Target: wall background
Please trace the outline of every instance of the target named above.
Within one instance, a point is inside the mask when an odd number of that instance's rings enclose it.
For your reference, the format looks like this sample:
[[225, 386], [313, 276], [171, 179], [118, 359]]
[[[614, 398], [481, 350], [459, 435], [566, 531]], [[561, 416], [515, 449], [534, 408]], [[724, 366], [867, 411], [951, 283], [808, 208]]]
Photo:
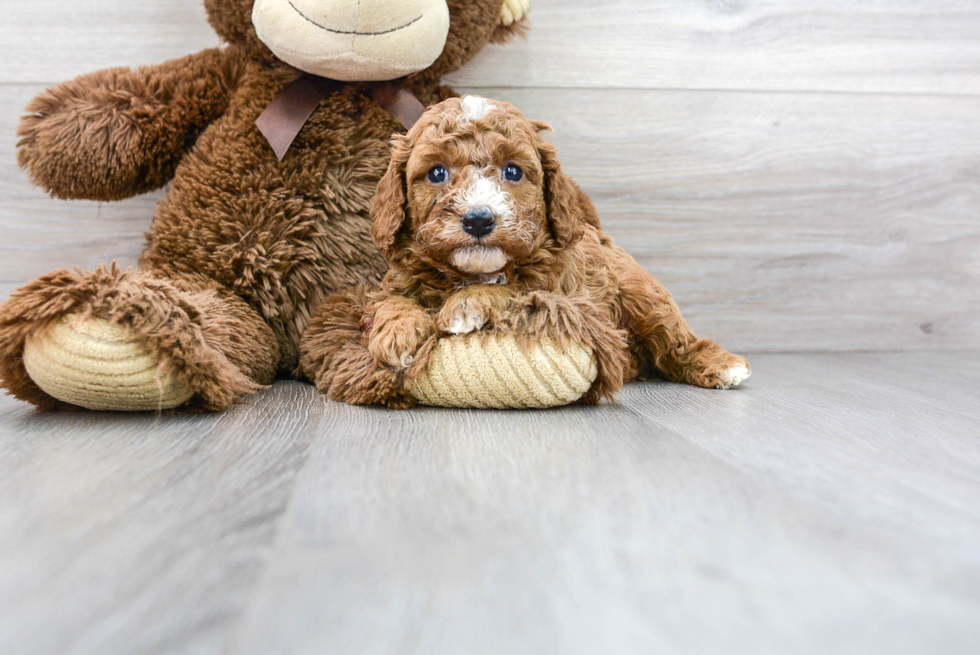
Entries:
[[[529, 41], [490, 50], [450, 80], [458, 89], [506, 99], [553, 125], [564, 166], [594, 198], [608, 232], [671, 289], [695, 330], [741, 351], [959, 349], [980, 347], [980, 4], [973, 0], [743, 0], [533, 0]], [[54, 201], [28, 183], [15, 164], [14, 131], [25, 103], [46, 86], [104, 66], [151, 64], [217, 44], [199, 0], [33, 0], [0, 2], [0, 298], [31, 278], [58, 267], [91, 267], [112, 259], [134, 264], [159, 194], [114, 204]]]

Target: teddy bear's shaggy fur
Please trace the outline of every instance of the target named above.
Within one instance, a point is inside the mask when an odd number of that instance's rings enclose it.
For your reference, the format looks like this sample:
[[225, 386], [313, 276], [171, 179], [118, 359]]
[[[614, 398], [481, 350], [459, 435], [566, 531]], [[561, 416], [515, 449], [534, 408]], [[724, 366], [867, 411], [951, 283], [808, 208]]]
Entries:
[[612, 395], [649, 365], [669, 380], [712, 388], [736, 386], [751, 374], [746, 360], [705, 339], [696, 338], [666, 289], [603, 233], [595, 208], [582, 190], [562, 172], [555, 147], [540, 138], [547, 124], [530, 121], [510, 103], [469, 96], [449, 99], [431, 108], [405, 136], [394, 136], [392, 161], [372, 205], [373, 237], [391, 266], [378, 291], [342, 294], [327, 301], [322, 319], [332, 327], [302, 344], [302, 357], [319, 370], [318, 384], [333, 398], [357, 404], [379, 403], [401, 408], [412, 404], [412, 375], [424, 368], [437, 338], [480, 330], [516, 334], [528, 344], [546, 338], [562, 344], [572, 340], [593, 350], [599, 375], [582, 401], [593, 403]]
[[[171, 184], [158, 208], [137, 270], [123, 273], [113, 266], [90, 272], [56, 271], [28, 284], [0, 308], [0, 385], [17, 397], [47, 409], [69, 407], [42, 391], [29, 377], [22, 358], [26, 338], [68, 315], [96, 316], [124, 326], [160, 356], [164, 366], [197, 393], [188, 408], [221, 409], [279, 375], [298, 375], [300, 339], [325, 296], [353, 285], [377, 283], [387, 268], [370, 235], [369, 203], [389, 160], [388, 139], [405, 128], [373, 101], [365, 84], [349, 83], [322, 101], [281, 163], [254, 124], [261, 113], [301, 72], [279, 60], [258, 38], [251, 21], [252, 0], [205, 0], [210, 23], [228, 45], [155, 66], [104, 70], [55, 86], [31, 101], [18, 131], [18, 161], [33, 181], [57, 197], [106, 201], [126, 198]], [[399, 82], [427, 105], [455, 94], [439, 80], [475, 56], [490, 40], [503, 40], [523, 25], [500, 26], [502, 0], [449, 0], [450, 32], [442, 55], [428, 68]]]

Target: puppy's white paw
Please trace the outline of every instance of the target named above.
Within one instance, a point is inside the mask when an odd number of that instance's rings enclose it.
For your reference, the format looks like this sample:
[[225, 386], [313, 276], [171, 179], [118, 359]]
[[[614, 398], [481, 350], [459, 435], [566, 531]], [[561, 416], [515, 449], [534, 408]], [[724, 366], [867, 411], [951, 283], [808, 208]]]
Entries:
[[456, 308], [451, 315], [451, 319], [444, 330], [454, 335], [467, 334], [482, 328], [486, 321], [482, 314], [475, 312], [468, 312], [466, 302], [462, 302]]
[[412, 324], [404, 322], [390, 322], [377, 327], [371, 333], [368, 344], [368, 350], [378, 364], [390, 367], [396, 371], [403, 371], [411, 367], [415, 362], [414, 356], [426, 335], [418, 329], [412, 329]]
[[392, 368], [399, 372], [408, 369], [414, 362], [414, 356], [408, 352], [403, 352], [398, 356], [397, 360], [393, 360], [391, 363]]
[[736, 387], [751, 376], [751, 371], [745, 365], [739, 364], [723, 371], [720, 375], [721, 381], [717, 388], [726, 389]]
[[414, 357], [411, 351], [398, 351], [393, 348], [388, 350], [379, 358], [380, 362], [398, 372], [406, 370], [414, 363]]

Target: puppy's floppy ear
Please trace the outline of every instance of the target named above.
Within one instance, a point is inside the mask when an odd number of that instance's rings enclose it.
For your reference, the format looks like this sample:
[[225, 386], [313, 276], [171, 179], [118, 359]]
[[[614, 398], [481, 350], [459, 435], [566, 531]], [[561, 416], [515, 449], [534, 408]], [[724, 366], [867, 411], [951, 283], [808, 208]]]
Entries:
[[544, 190], [549, 224], [556, 240], [561, 247], [569, 247], [582, 238], [588, 218], [582, 202], [583, 194], [579, 188], [562, 170], [558, 160], [556, 148], [551, 144], [539, 140], [538, 151], [544, 173]]
[[407, 163], [411, 152], [408, 136], [394, 135], [392, 142], [392, 153], [389, 167], [379, 183], [371, 205], [372, 235], [375, 243], [386, 259], [390, 259], [398, 234], [402, 229], [406, 220], [407, 189], [406, 174]]
[[530, 9], [531, 0], [504, 0], [502, 5], [501, 12], [497, 25], [491, 37], [491, 42], [497, 44], [503, 44], [516, 37], [526, 37], [529, 30], [527, 14]]

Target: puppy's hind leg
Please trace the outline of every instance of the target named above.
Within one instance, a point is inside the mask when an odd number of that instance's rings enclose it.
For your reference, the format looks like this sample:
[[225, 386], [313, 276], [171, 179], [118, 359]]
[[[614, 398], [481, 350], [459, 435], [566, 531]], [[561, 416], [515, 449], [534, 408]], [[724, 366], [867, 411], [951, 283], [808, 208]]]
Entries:
[[699, 339], [685, 321], [667, 289], [631, 259], [620, 271], [620, 303], [624, 322], [629, 329], [631, 338], [644, 357], [668, 380], [709, 388], [726, 389], [737, 386], [751, 375], [751, 367], [743, 357], [730, 353], [709, 339]]

